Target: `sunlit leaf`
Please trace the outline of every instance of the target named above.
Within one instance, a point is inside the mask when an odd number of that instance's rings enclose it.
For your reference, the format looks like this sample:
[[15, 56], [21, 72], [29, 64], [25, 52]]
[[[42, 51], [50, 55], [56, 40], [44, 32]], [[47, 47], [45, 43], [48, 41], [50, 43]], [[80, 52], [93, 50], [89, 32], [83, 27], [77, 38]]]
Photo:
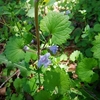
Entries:
[[34, 8], [32, 6], [27, 13], [26, 15], [29, 17], [34, 17]]
[[70, 24], [71, 24], [69, 20], [68, 22], [69, 18], [69, 17], [60, 13], [55, 12], [51, 12], [46, 15], [48, 16], [46, 16], [41, 20], [40, 27], [43, 32], [43, 34], [48, 33], [46, 34], [52, 35], [51, 41], [55, 44], [60, 44], [64, 43], [67, 39], [69, 39], [70, 36], [68, 35], [70, 34], [72, 30], [71, 31]]
[[47, 72], [44, 77], [44, 89], [46, 89], [50, 91], [52, 91], [56, 88], [58, 88], [58, 92], [62, 94], [65, 93], [66, 93], [70, 86], [70, 82], [68, 74], [66, 74], [66, 73], [63, 69], [57, 68], [52, 70]]
[[81, 55], [83, 54], [79, 51], [77, 50], [73, 52], [70, 56], [70, 60], [74, 61], [78, 59], [80, 55]]
[[67, 61], [68, 58], [66, 54], [62, 54], [60, 57], [60, 61]]

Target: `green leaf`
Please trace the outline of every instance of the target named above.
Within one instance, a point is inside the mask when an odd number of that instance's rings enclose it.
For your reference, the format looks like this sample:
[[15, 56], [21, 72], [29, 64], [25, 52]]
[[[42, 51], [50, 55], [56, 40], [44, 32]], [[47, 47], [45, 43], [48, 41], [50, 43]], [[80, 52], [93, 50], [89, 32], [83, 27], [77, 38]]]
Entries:
[[95, 39], [92, 44], [93, 44], [93, 46], [91, 50], [93, 52], [93, 56], [98, 59], [99, 59], [100, 62], [100, 35], [99, 33], [96, 37], [95, 35]]
[[9, 63], [6, 57], [2, 54], [0, 54], [0, 64], [4, 63], [7, 64]]
[[[25, 44], [30, 44], [33, 38], [32, 34], [27, 33], [23, 33], [23, 38], [25, 42]], [[26, 28], [26, 27], [25, 26], [25, 28]]]
[[4, 63], [5, 65], [6, 63], [7, 68], [11, 69], [10, 68], [12, 69], [12, 67], [16, 67], [19, 68], [22, 76], [27, 76], [28, 72], [27, 68], [25, 66], [27, 65], [22, 65], [22, 61], [20, 64], [15, 63], [11, 63], [11, 61], [8, 61], [6, 57], [2, 54], [0, 56], [0, 64]]
[[52, 70], [47, 72], [44, 76], [44, 89], [46, 89], [50, 91], [56, 90], [54, 89], [57, 88], [58, 88], [58, 92], [62, 94], [67, 92], [67, 91], [70, 87], [70, 82], [68, 74], [62, 69], [58, 68], [54, 68], [56, 69], [52, 69]]
[[28, 75], [29, 70], [27, 69], [25, 64], [23, 63], [25, 62], [21, 62], [20, 64], [15, 63], [12, 65], [20, 69], [21, 74], [24, 78], [25, 77]]
[[28, 11], [26, 15], [29, 17], [32, 17], [30, 18], [34, 17], [34, 8], [32, 6]]
[[11, 98], [11, 100], [23, 100], [23, 95], [22, 94], [16, 95], [18, 94], [13, 94]]
[[98, 78], [98, 73], [97, 75], [94, 71], [93, 73], [93, 68], [97, 66], [97, 61], [95, 59], [91, 58], [84, 58], [78, 65], [76, 68], [76, 73], [77, 73], [79, 78], [84, 82], [90, 83], [96, 81]]
[[95, 24], [93, 29], [95, 30], [93, 31], [100, 32], [100, 24]]
[[31, 5], [32, 8], [34, 5], [34, 0], [29, 0], [29, 4]]
[[68, 75], [63, 69], [59, 69], [58, 72], [60, 72], [60, 78], [59, 76], [60, 80], [60, 83], [58, 87], [58, 91], [61, 95], [62, 94], [66, 93], [69, 89], [71, 84], [70, 85], [70, 80]]
[[79, 42], [80, 40], [80, 39], [82, 32], [81, 28], [77, 28], [73, 31], [73, 35], [70, 37], [73, 39], [75, 39], [75, 43]]
[[43, 32], [43, 34], [48, 33], [50, 35], [52, 35], [51, 41], [55, 44], [59, 44], [59, 45], [63, 43], [68, 39], [69, 39], [70, 36], [68, 35], [70, 34], [72, 30], [71, 31], [70, 24], [71, 24], [69, 20], [68, 22], [69, 18], [69, 17], [60, 13], [55, 12], [51, 12], [46, 15], [48, 16], [46, 16], [42, 19], [40, 23], [40, 27]]
[[93, 55], [92, 50], [91, 52], [91, 48], [87, 48], [85, 51], [86, 56], [88, 57], [92, 57]]
[[37, 59], [37, 55], [36, 52], [35, 54], [33, 50], [33, 52], [29, 52], [27, 51], [25, 55], [25, 60], [27, 63], [31, 60], [30, 59], [36, 60]]
[[64, 61], [62, 60], [66, 61], [68, 58], [66, 54], [62, 54], [60, 57], [60, 61]]
[[20, 89], [21, 89], [22, 85], [22, 80], [18, 78], [16, 79], [15, 80], [13, 83], [14, 86], [17, 91]]
[[55, 96], [57, 97], [54, 98], [50, 100], [72, 100], [69, 95], [70, 94], [66, 95], [60, 95], [56, 94]]
[[6, 56], [8, 59], [9, 60], [13, 62], [17, 62], [23, 59], [24, 59], [25, 53], [23, 50], [24, 44], [24, 42], [22, 38], [18, 37], [11, 37], [9, 41], [7, 43], [5, 51]]
[[24, 78], [22, 79], [23, 81], [23, 88], [25, 92], [30, 93], [34, 92], [35, 91], [37, 86], [36, 85], [36, 79], [34, 77], [29, 79]]
[[37, 96], [36, 94], [34, 98], [36, 100], [42, 100], [40, 99], [45, 100], [50, 100], [50, 93], [44, 90], [40, 91], [38, 94], [37, 92]]
[[79, 51], [77, 50], [73, 52], [70, 56], [70, 60], [74, 61], [78, 59], [80, 55], [81, 54], [83, 54]]

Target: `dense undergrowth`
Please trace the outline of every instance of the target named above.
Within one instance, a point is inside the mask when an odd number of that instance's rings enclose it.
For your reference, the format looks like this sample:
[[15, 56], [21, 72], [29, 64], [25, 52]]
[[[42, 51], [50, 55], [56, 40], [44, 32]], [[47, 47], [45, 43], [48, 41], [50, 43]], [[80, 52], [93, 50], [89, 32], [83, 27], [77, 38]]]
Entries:
[[100, 1], [98, 0], [40, 0], [0, 0], [0, 100], [100, 100], [100, 52]]

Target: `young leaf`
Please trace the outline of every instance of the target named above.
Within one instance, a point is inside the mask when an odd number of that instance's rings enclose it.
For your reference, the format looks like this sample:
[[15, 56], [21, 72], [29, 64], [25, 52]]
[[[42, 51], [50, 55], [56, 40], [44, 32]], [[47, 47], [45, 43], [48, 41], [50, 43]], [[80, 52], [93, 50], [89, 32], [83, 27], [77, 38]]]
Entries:
[[43, 34], [48, 33], [50, 35], [51, 34], [52, 35], [52, 39], [51, 39], [54, 44], [59, 44], [59, 45], [63, 43], [68, 39], [69, 39], [70, 35], [69, 37], [70, 32], [71, 34], [70, 23], [71, 25], [70, 21], [67, 20], [69, 19], [68, 16], [64, 15], [60, 13], [54, 12], [50, 12], [50, 14], [49, 12], [47, 16], [46, 16], [41, 20], [40, 27], [43, 32]]
[[60, 57], [60, 61], [66, 61], [68, 58], [66, 54], [62, 54]]
[[74, 61], [78, 59], [80, 55], [81, 55], [83, 54], [79, 51], [77, 50], [73, 52], [70, 56], [70, 60]]
[[97, 61], [95, 59], [91, 58], [84, 58], [78, 65], [76, 68], [76, 73], [77, 73], [79, 78], [84, 82], [90, 83], [96, 81], [98, 78], [98, 73], [97, 75], [94, 71], [93, 73], [93, 68], [97, 66]]
[[93, 46], [91, 50], [93, 52], [93, 56], [98, 59], [99, 59], [100, 62], [100, 34], [96, 36], [95, 39], [92, 44], [93, 44]]
[[17, 62], [23, 59], [25, 54], [24, 50], [23, 52], [24, 43], [23, 39], [19, 37], [11, 37], [9, 41], [7, 43], [5, 51], [6, 56], [8, 59], [9, 60], [13, 62]]

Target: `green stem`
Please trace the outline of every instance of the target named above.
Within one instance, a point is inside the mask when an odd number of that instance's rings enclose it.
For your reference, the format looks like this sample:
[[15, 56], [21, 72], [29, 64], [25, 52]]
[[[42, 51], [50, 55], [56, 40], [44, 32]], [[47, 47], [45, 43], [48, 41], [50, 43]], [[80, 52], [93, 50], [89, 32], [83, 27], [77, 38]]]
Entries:
[[[40, 55], [40, 39], [39, 30], [38, 17], [38, 4], [39, 0], [34, 0], [35, 2], [35, 23], [36, 35], [37, 45], [37, 49], [38, 53], [37, 51], [38, 59], [39, 61]], [[41, 86], [40, 73], [38, 72], [39, 85], [39, 88]], [[39, 72], [39, 69], [38, 70]]]
[[37, 51], [38, 56], [38, 60], [39, 60], [40, 52], [40, 40], [39, 31], [38, 18], [38, 4], [39, 0], [35, 0], [35, 24], [36, 32], [37, 44], [37, 49], [38, 53]]

